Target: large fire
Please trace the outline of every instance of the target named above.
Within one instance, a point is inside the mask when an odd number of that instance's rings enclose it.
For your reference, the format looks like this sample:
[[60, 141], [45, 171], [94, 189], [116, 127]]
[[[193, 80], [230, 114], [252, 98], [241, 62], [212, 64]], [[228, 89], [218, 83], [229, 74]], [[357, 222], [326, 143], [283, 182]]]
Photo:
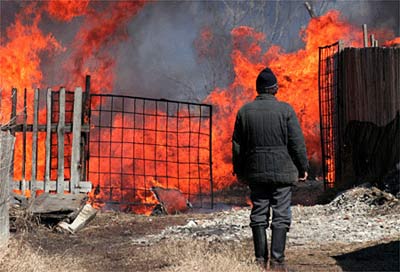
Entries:
[[232, 30], [232, 34], [234, 46], [232, 57], [235, 73], [235, 81], [226, 89], [215, 89], [205, 101], [218, 106], [216, 112], [216, 120], [227, 120], [223, 125], [214, 127], [214, 150], [213, 159], [218, 165], [214, 171], [214, 176], [217, 188], [221, 188], [234, 182], [231, 172], [231, 162], [227, 144], [230, 140], [236, 113], [243, 104], [251, 100], [256, 96], [255, 85], [255, 80], [259, 72], [263, 67], [268, 66], [274, 71], [278, 78], [279, 86], [278, 99], [288, 102], [293, 106], [300, 120], [305, 136], [309, 157], [320, 160], [320, 154], [318, 92], [318, 46], [330, 44], [342, 39], [347, 46], [361, 46], [362, 34], [358, 29], [341, 19], [338, 11], [331, 11], [323, 16], [312, 19], [307, 27], [301, 34], [305, 44], [305, 48], [293, 53], [286, 53], [277, 46], [272, 46], [265, 53], [261, 49], [261, 43], [265, 38], [264, 33], [258, 33], [252, 28], [241, 26]]
[[[10, 90], [14, 87], [19, 90], [18, 96], [22, 97], [22, 89], [27, 88], [28, 100], [33, 98], [33, 89], [39, 87], [44, 82], [41, 64], [42, 57], [68, 53], [68, 61], [59, 65], [65, 77], [63, 82], [71, 90], [76, 86], [83, 86], [86, 73], [92, 75], [92, 92], [103, 93], [111, 92], [114, 85], [116, 63], [110, 51], [113, 46], [127, 39], [126, 26], [145, 5], [145, 1], [110, 2], [100, 9], [95, 9], [90, 5], [90, 1], [65, 1], [52, 1], [27, 4], [15, 17], [15, 22], [7, 28], [6, 37], [1, 40], [0, 55], [0, 89], [2, 90], [1, 119], [2, 124], [9, 122], [10, 110]], [[230, 142], [236, 113], [242, 105], [255, 97], [255, 80], [260, 70], [268, 66], [277, 74], [280, 88], [278, 98], [291, 104], [297, 113], [305, 135], [309, 157], [321, 161], [320, 154], [318, 92], [318, 47], [343, 40], [346, 46], [360, 47], [362, 43], [362, 33], [358, 26], [353, 26], [341, 17], [338, 11], [332, 10], [324, 15], [311, 20], [307, 26], [300, 34], [304, 42], [304, 47], [296, 52], [286, 53], [278, 46], [274, 45], [265, 50], [262, 46], [268, 37], [268, 33], [261, 33], [248, 26], [238, 26], [231, 30], [232, 46], [231, 58], [235, 74], [233, 82], [226, 88], [216, 87], [204, 101], [213, 105], [214, 109], [213, 144], [213, 166], [214, 189], [220, 190], [234, 183], [235, 179], [232, 174]], [[63, 44], [52, 35], [41, 30], [39, 26], [44, 16], [60, 22], [69, 22], [78, 17], [82, 22], [71, 44]], [[206, 46], [214, 37], [212, 25], [203, 30], [196, 45], [200, 57], [215, 52]], [[377, 30], [377, 38], [382, 37], [389, 41], [384, 45], [389, 46], [400, 42], [400, 38], [384, 30]], [[153, 196], [138, 194], [125, 196], [150, 204], [156, 202]], [[39, 148], [39, 168], [38, 176], [43, 176], [44, 156], [44, 148]], [[153, 186], [166, 186], [165, 181], [149, 177], [145, 181]], [[16, 144], [15, 161], [21, 161], [22, 152], [19, 137]], [[101, 164], [102, 169], [112, 170], [113, 164], [91, 160], [90, 164], [97, 165]], [[19, 166], [15, 168], [14, 179], [21, 180], [21, 170]], [[170, 181], [169, 188], [178, 187], [179, 179]], [[103, 177], [99, 175], [98, 180], [92, 180], [94, 185], [103, 183]], [[128, 159], [122, 164], [128, 168], [132, 168], [132, 161]], [[111, 137], [121, 137], [121, 131], [114, 130]], [[32, 105], [27, 105], [28, 116], [32, 116]], [[30, 179], [30, 167], [27, 161], [27, 174], [26, 179]], [[162, 137], [158, 135], [154, 141], [161, 142], [166, 140]], [[187, 189], [183, 183], [179, 187], [183, 192]], [[114, 122], [124, 125], [121, 117]], [[159, 149], [160, 156], [164, 156], [165, 150]], [[101, 200], [101, 192], [95, 197]], [[128, 146], [125, 152], [131, 153]], [[125, 169], [113, 169], [118, 172]], [[43, 135], [38, 140], [44, 141]], [[28, 149], [27, 158], [31, 156]], [[157, 124], [163, 125], [160, 119]], [[116, 146], [114, 152], [119, 152]], [[165, 167], [160, 165], [158, 169]]]

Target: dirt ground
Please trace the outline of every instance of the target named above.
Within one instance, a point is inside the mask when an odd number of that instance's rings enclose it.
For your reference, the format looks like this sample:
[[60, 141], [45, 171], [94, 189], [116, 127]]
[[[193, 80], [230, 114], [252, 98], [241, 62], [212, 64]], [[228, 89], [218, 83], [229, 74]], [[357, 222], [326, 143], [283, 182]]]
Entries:
[[[90, 224], [76, 234], [60, 233], [41, 225], [32, 227], [29, 231], [18, 231], [13, 234], [9, 246], [0, 255], [0, 271], [162, 271], [262, 271], [253, 263], [253, 254], [252, 241], [247, 239], [238, 243], [227, 242], [185, 241], [162, 240], [156, 244], [144, 246], [132, 243], [132, 239], [151, 234], [158, 234], [168, 226], [185, 225], [189, 219], [197, 219], [212, 218], [213, 214], [188, 214], [150, 217], [139, 215], [111, 212], [100, 212]], [[331, 244], [327, 245], [315, 244], [292, 246], [287, 249], [287, 260], [291, 271], [399, 271], [399, 239], [392, 241], [382, 241], [373, 244], [369, 243], [352, 245]]]
[[[0, 271], [41, 271], [142, 271], [209, 271], [228, 272], [263, 271], [254, 262], [252, 238], [243, 238], [238, 241], [201, 239], [190, 236], [184, 239], [177, 239], [168, 235], [155, 243], [139, 244], [134, 241], [162, 233], [168, 227], [182, 226], [193, 220], [200, 221], [210, 219], [216, 220], [217, 212], [203, 211], [177, 215], [146, 216], [119, 212], [98, 212], [95, 218], [84, 228], [75, 234], [64, 233], [40, 223], [34, 222], [20, 214], [13, 223], [14, 227], [8, 246], [0, 249]], [[400, 236], [388, 239], [374, 239], [375, 242], [341, 243], [333, 242], [296, 244], [289, 242], [286, 253], [287, 261], [290, 271], [328, 271], [400, 271]], [[293, 195], [293, 203], [297, 205], [311, 206], [320, 201], [323, 190], [319, 184], [313, 183], [297, 187]], [[235, 189], [241, 197], [245, 192]], [[235, 198], [235, 204], [239, 201]]]

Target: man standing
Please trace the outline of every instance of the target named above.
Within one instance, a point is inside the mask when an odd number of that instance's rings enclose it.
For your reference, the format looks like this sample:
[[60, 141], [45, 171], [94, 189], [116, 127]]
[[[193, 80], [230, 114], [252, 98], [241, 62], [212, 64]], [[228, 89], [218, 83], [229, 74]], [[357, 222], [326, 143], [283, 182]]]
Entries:
[[278, 90], [277, 78], [269, 68], [265, 68], [258, 76], [256, 82], [256, 88], [258, 95], [254, 101], [243, 106], [237, 114], [232, 141], [233, 161], [233, 167], [239, 181], [249, 185], [251, 192], [251, 200], [253, 205], [250, 217], [256, 260], [265, 266], [269, 260], [266, 230], [269, 226], [270, 208], [272, 209], [272, 221], [271, 226], [272, 232], [270, 265], [272, 269], [284, 269], [286, 235], [291, 223], [291, 187], [296, 180], [305, 181], [307, 177], [308, 160], [306, 154], [306, 148], [303, 135], [296, 115], [292, 107], [287, 103], [278, 101], [275, 96]]

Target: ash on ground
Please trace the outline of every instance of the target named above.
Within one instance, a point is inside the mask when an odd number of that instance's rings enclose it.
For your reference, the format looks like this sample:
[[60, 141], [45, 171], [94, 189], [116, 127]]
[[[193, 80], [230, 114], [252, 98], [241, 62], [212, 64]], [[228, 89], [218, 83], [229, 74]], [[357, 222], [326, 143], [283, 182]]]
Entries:
[[[400, 239], [400, 222], [399, 218], [400, 206], [399, 199], [374, 187], [356, 187], [340, 194], [328, 204], [310, 206], [296, 205], [292, 206], [292, 225], [288, 237], [288, 245], [300, 247], [312, 244], [342, 243], [346, 244], [371, 242], [383, 240]], [[187, 225], [167, 227], [160, 234], [150, 235], [131, 240], [135, 245], [150, 245], [165, 239], [177, 240], [198, 239], [214, 242], [227, 241], [238, 242], [251, 238], [251, 231], [249, 224], [250, 207], [234, 208], [213, 213], [210, 220], [195, 217], [187, 220]]]

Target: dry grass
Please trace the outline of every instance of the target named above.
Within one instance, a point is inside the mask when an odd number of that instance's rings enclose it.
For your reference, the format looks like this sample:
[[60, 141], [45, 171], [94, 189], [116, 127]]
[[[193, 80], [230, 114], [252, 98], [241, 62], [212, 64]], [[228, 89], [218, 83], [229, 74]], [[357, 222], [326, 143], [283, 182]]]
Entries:
[[0, 271], [9, 272], [7, 271], [13, 272], [17, 271], [32, 272], [57, 271], [85, 271], [80, 268], [80, 264], [72, 258], [59, 255], [50, 256], [44, 253], [41, 248], [32, 248], [29, 244], [24, 241], [27, 234], [23, 234], [16, 237], [11, 238], [7, 246], [1, 249], [0, 254]]
[[213, 272], [234, 271], [238, 272], [257, 271], [262, 271], [253, 260], [253, 254], [251, 244], [243, 243], [239, 244], [227, 243], [211, 243], [193, 240], [188, 242], [182, 242], [165, 245], [168, 255], [167, 259], [162, 252], [163, 250], [159, 251], [158, 254], [164, 255], [164, 259], [170, 264], [159, 271], [172, 272], [196, 271]]

